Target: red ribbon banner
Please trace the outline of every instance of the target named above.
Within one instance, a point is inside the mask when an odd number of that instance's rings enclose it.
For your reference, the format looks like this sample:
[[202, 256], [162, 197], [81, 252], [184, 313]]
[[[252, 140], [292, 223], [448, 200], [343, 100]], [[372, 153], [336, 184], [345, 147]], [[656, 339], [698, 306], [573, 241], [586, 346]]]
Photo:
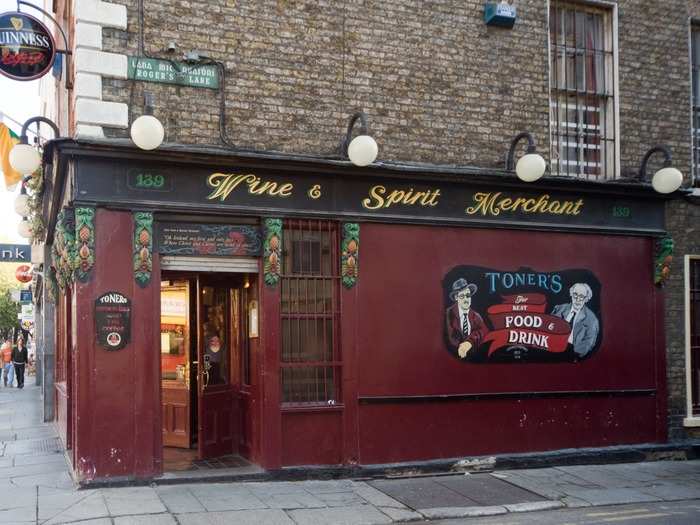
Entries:
[[546, 309], [546, 299], [544, 295], [535, 293], [504, 296], [501, 304], [493, 305], [488, 308], [488, 316], [494, 329], [485, 337], [483, 342], [492, 342], [488, 352], [489, 356], [501, 348], [509, 346], [521, 346], [538, 348], [548, 352], [559, 353], [566, 350], [571, 329], [570, 325], [561, 318], [544, 313]]

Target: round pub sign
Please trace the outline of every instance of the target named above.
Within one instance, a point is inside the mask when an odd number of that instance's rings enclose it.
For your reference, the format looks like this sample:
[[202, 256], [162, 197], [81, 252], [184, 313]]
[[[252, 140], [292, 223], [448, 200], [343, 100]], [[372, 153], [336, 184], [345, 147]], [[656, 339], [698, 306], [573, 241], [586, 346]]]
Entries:
[[7, 12], [0, 15], [0, 73], [15, 80], [26, 81], [41, 77], [51, 69], [55, 58], [56, 50], [55, 42], [52, 35], [44, 24], [32, 16], [18, 12]]

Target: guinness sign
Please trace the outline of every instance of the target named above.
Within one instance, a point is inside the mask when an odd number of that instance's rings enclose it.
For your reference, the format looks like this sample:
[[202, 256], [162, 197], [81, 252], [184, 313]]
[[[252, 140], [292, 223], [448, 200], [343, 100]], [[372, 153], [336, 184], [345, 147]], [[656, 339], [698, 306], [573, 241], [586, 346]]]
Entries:
[[52, 35], [44, 24], [32, 16], [18, 12], [7, 12], [0, 15], [0, 73], [15, 80], [26, 81], [41, 77], [51, 69], [55, 58], [56, 50], [55, 42]]

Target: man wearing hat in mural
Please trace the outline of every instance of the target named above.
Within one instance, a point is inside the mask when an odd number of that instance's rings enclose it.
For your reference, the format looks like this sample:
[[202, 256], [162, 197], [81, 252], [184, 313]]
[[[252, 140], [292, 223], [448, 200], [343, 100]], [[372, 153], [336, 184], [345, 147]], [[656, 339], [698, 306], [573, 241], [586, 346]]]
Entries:
[[450, 299], [456, 302], [446, 310], [446, 318], [448, 339], [450, 350], [456, 353], [463, 360], [471, 350], [478, 347], [488, 332], [487, 328], [480, 314], [471, 308], [472, 296], [477, 292], [477, 286], [467, 282], [464, 278], [459, 278], [452, 285]]

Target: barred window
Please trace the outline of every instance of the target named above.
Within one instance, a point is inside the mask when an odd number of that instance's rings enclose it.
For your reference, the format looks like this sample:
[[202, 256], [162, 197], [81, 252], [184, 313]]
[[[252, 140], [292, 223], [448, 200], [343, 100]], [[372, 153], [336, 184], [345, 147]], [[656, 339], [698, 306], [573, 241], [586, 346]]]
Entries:
[[616, 137], [614, 103], [615, 99], [612, 12], [609, 10], [556, 0], [550, 2], [550, 120], [552, 140], [551, 163], [552, 174], [599, 180], [611, 179], [616, 177], [615, 146]]
[[688, 376], [690, 384], [688, 386], [688, 395], [690, 398], [688, 417], [700, 417], [700, 258], [693, 257], [688, 260], [689, 264], [688, 269], [688, 303], [689, 327], [690, 331], [689, 336], [689, 349], [687, 366], [689, 371]]
[[693, 179], [696, 186], [700, 177], [700, 80], [699, 76], [700, 72], [700, 26], [692, 26], [691, 31], [691, 52], [692, 74], [692, 140], [693, 162]]
[[340, 314], [339, 309], [338, 237], [336, 224], [330, 221], [310, 220], [295, 220], [286, 222], [283, 234], [283, 260], [281, 286], [281, 380], [282, 402], [286, 404], [305, 403], [333, 404], [340, 401], [340, 376], [342, 368], [338, 328]]

